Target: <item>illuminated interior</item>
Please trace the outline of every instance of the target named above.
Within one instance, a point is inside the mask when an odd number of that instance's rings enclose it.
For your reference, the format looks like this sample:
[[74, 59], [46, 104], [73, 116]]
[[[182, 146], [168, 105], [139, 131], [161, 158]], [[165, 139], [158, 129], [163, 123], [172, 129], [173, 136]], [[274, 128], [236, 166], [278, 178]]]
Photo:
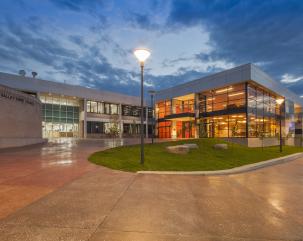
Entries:
[[42, 103], [42, 129], [43, 137], [46, 138], [69, 137], [79, 137], [79, 99], [72, 97], [56, 95], [46, 94], [41, 94], [39, 97]]
[[[158, 120], [158, 138], [183, 138], [206, 137], [277, 137], [279, 134], [279, 121], [280, 115], [286, 115], [283, 123], [290, 134], [292, 132], [293, 118], [291, 114], [288, 114], [287, 103], [280, 106], [277, 102], [277, 99], [281, 99], [282, 97], [252, 82], [248, 82], [214, 89], [195, 94], [191, 94], [161, 101], [156, 104], [156, 112]], [[195, 95], [198, 100], [197, 106], [199, 113], [199, 117], [195, 115]], [[299, 105], [294, 107], [299, 111]], [[281, 107], [283, 113], [279, 112]]]

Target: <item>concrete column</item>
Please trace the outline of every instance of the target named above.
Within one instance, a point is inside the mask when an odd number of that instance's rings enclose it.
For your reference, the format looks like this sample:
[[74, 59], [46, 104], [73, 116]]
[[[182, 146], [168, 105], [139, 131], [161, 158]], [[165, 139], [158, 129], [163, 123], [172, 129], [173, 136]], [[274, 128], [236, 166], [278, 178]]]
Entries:
[[85, 138], [86, 140], [87, 136], [87, 99], [84, 99], [83, 104], [84, 104], [83, 109], [83, 138]]

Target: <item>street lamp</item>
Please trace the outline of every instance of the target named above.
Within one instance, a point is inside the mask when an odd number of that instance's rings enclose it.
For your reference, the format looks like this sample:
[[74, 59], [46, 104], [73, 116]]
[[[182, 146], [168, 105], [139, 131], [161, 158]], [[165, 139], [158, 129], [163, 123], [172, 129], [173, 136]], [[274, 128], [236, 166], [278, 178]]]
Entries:
[[280, 116], [279, 120], [280, 130], [280, 152], [282, 152], [282, 105], [284, 101], [284, 99], [280, 98], [282, 99], [277, 99], [276, 101], [279, 106]]
[[141, 121], [140, 128], [141, 146], [141, 157], [140, 162], [143, 166], [144, 162], [144, 135], [143, 130], [144, 132], [144, 125], [143, 123], [144, 121], [143, 116], [144, 118], [143, 101], [143, 95], [144, 95], [143, 91], [144, 75], [143, 76], [144, 68], [144, 63], [149, 56], [150, 56], [150, 52], [148, 49], [142, 48], [138, 48], [134, 50], [134, 54], [135, 56], [138, 60], [140, 64], [141, 70]]
[[151, 98], [152, 114], [152, 145], [154, 142], [154, 96], [156, 92], [153, 90], [149, 90], [148, 93], [150, 94]]

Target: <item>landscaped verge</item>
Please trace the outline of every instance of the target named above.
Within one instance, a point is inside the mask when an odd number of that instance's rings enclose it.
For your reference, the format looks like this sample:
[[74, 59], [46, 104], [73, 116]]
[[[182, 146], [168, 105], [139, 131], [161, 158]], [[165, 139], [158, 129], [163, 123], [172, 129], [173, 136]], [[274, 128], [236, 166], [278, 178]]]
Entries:
[[[140, 145], [118, 147], [94, 153], [89, 157], [89, 161], [94, 163], [100, 165], [114, 169], [133, 172], [145, 170], [152, 171], [206, 171], [223, 170], [250, 164], [296, 153], [303, 151], [303, 148], [299, 147], [285, 146], [281, 154], [278, 147], [271, 147], [257, 148], [250, 148], [235, 144], [224, 142], [222, 140], [214, 139], [197, 139], [193, 140], [188, 140], [173, 142], [169, 142], [153, 144], [145, 144], [145, 162], [142, 166], [139, 161], [140, 155]], [[197, 149], [191, 149], [188, 154], [178, 154], [168, 153], [165, 148], [167, 146], [184, 144], [187, 143], [196, 143], [199, 148]], [[213, 149], [215, 143], [228, 143], [228, 149], [226, 150]]]

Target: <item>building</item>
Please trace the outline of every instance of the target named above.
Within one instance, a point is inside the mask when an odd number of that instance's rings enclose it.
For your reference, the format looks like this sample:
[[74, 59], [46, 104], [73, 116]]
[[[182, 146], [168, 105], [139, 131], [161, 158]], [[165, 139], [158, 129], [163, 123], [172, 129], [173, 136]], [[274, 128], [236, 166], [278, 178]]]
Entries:
[[[120, 131], [120, 137], [131, 137], [139, 135], [140, 129], [140, 98], [111, 92], [87, 88], [79, 86], [49, 81], [28, 77], [4, 73], [0, 73], [0, 84], [31, 95], [39, 99], [42, 103], [42, 108], [41, 112], [42, 118], [42, 134], [44, 138], [76, 137], [77, 138], [101, 138], [108, 137], [111, 132], [111, 127], [116, 126]], [[151, 129], [148, 123], [148, 117], [151, 117], [152, 113], [151, 109], [144, 108], [145, 124], [145, 130], [146, 136]], [[41, 128], [38, 124], [35, 128]]]
[[[302, 127], [302, 120], [301, 116], [303, 103], [302, 99], [274, 80], [255, 65], [251, 64], [246, 64], [241, 66], [166, 89], [156, 92], [156, 104], [157, 136], [160, 138], [189, 138], [214, 137], [225, 138], [251, 146], [260, 146], [262, 141], [262, 145], [275, 145], [279, 143], [280, 117], [281, 121], [282, 134], [285, 139], [286, 144], [295, 144], [296, 141], [301, 141]], [[278, 104], [282, 101], [281, 105]]]
[[0, 85], [0, 149], [3, 148], [18, 147], [28, 145], [36, 144], [44, 142], [42, 138], [42, 130], [41, 126], [42, 122], [41, 117], [41, 102], [36, 98], [32, 96], [15, 90], [5, 86]]

